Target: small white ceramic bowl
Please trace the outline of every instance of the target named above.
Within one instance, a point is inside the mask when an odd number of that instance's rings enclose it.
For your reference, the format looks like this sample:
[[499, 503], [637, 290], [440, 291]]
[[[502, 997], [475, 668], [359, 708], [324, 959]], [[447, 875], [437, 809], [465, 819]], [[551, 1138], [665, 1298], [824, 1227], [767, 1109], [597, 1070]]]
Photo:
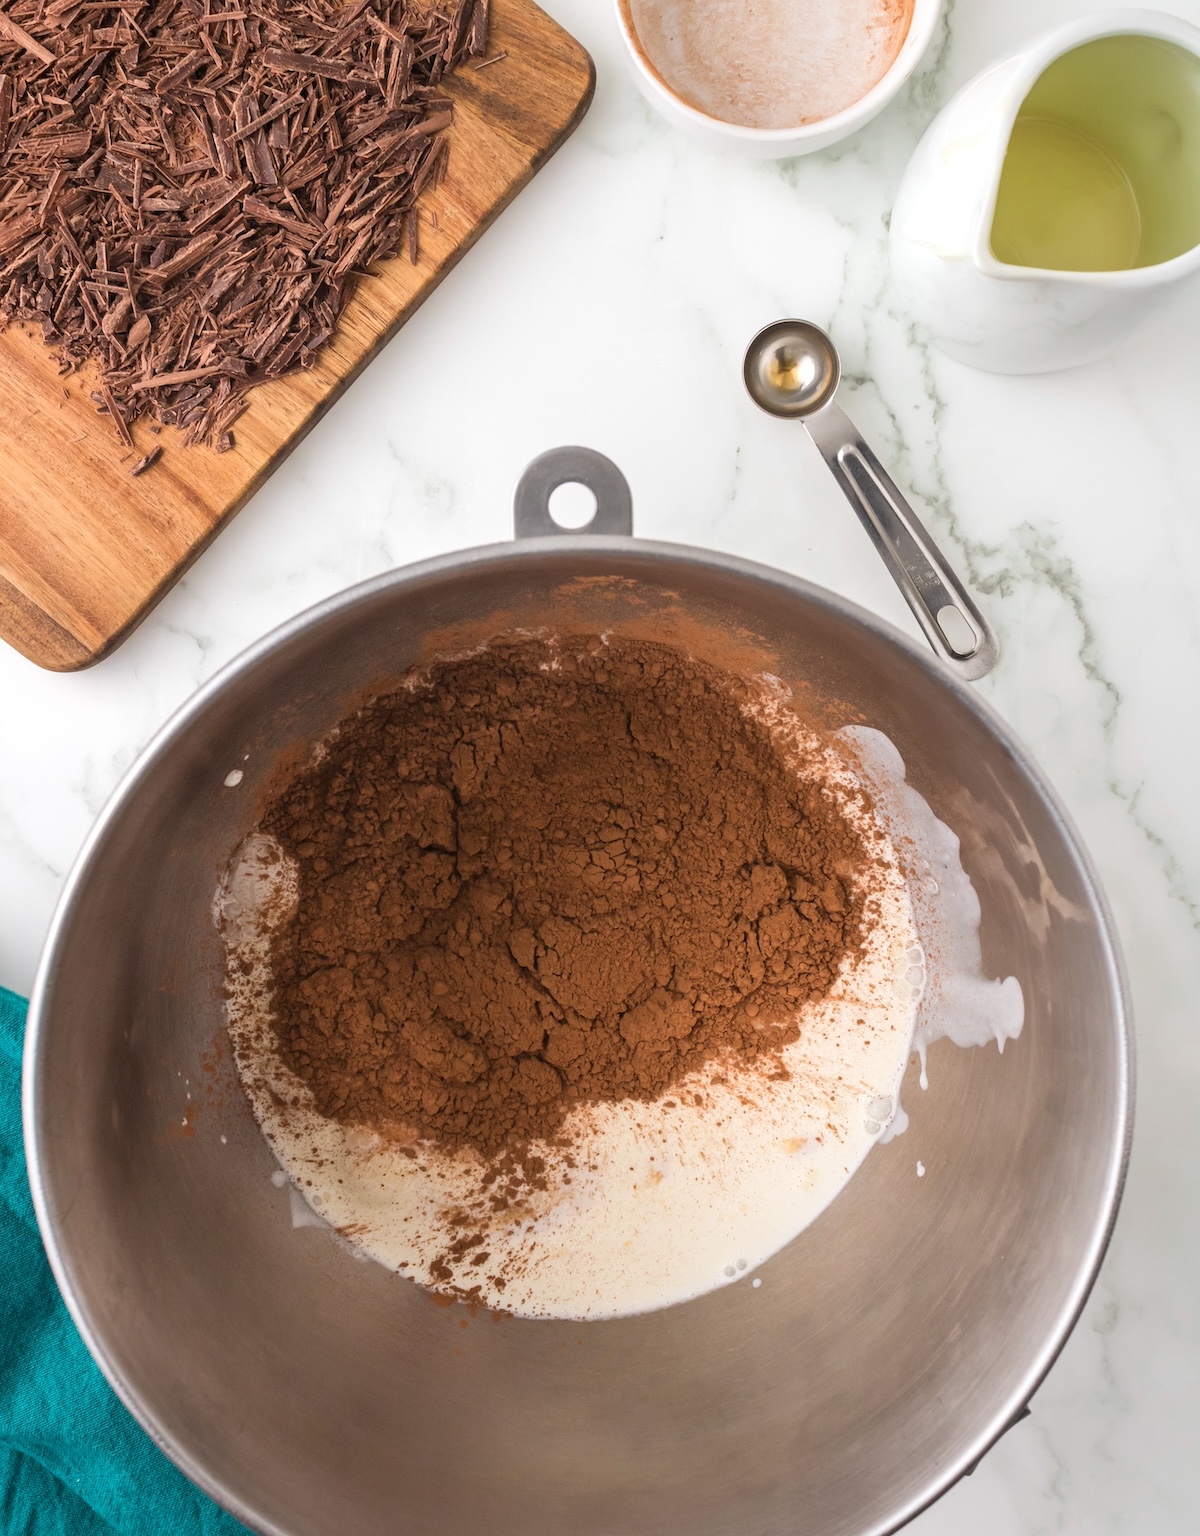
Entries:
[[617, 21], [636, 80], [644, 96], [669, 122], [711, 147], [749, 158], [786, 158], [816, 151], [846, 138], [870, 121], [890, 102], [910, 76], [930, 44], [941, 10], [942, 0], [915, 0], [910, 27], [895, 61], [875, 86], [848, 108], [829, 117], [795, 127], [762, 129], [724, 121], [694, 107], [673, 91], [646, 54], [632, 23], [629, 0], [615, 0]]

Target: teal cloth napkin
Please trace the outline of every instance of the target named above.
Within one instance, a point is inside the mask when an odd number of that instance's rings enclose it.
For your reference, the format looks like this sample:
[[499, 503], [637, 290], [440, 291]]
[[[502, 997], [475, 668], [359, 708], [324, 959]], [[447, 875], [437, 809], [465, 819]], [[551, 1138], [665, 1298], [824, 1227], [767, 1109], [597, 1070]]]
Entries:
[[121, 1404], [88, 1353], [62, 1301], [44, 1253], [31, 1202], [23, 1150], [20, 1093], [21, 1059], [26, 1004], [0, 987], [0, 1531], [6, 1536], [243, 1536], [246, 1529], [195, 1487], [160, 1451]]

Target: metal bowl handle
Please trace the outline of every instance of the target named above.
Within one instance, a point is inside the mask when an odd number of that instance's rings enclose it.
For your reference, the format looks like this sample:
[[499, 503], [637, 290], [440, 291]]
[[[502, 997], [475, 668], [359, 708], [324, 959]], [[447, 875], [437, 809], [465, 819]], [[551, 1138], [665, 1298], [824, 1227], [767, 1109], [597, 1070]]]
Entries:
[[[582, 446], [563, 446], [548, 451], [535, 458], [524, 471], [514, 494], [514, 532], [517, 539], [578, 534], [631, 536], [633, 531], [631, 491], [625, 477], [613, 461], [596, 451]], [[591, 490], [596, 499], [596, 510], [590, 522], [580, 529], [565, 529], [555, 522], [549, 511], [549, 498], [560, 485], [578, 483]]]

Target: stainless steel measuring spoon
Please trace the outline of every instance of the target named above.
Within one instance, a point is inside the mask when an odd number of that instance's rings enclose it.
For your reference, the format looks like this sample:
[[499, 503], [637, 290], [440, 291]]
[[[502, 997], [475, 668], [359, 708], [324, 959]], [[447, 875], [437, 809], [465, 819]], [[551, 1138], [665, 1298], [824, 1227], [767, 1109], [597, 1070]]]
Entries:
[[749, 394], [764, 411], [779, 417], [800, 419], [871, 538], [935, 652], [964, 679], [975, 680], [989, 672], [1000, 655], [996, 635], [900, 491], [834, 399], [841, 373], [839, 356], [830, 337], [816, 325], [800, 320], [781, 320], [765, 328], [752, 340], [745, 357], [744, 378]]

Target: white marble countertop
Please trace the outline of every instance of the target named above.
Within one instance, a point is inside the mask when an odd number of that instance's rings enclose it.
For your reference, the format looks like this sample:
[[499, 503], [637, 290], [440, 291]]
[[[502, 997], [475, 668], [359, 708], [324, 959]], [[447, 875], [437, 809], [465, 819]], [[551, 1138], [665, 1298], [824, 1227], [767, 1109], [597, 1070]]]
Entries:
[[[885, 219], [904, 164], [936, 107], [1000, 51], [1088, 8], [1071, 0], [955, 0], [927, 62], [894, 106], [855, 140], [809, 159], [773, 164], [723, 160], [691, 145], [650, 113], [626, 73], [607, 0], [545, 0], [597, 59], [597, 101], [581, 129], [132, 638], [94, 671], [52, 676], [0, 646], [0, 984], [27, 991], [58, 889], [92, 818], [142, 745], [181, 700], [247, 643], [323, 596], [395, 564], [509, 536], [511, 490], [525, 462], [548, 446], [579, 441], [611, 454], [630, 477], [639, 533], [727, 550], [803, 574], [916, 632], [903, 603], [802, 431], [759, 415], [739, 387], [740, 352], [761, 323], [794, 312], [830, 327], [845, 355], [847, 405], [985, 602], [1005, 651], [982, 689], [1025, 740], [1071, 808], [1104, 876], [1127, 952], [1139, 1022], [1139, 1117], [1131, 1176], [1116, 1239], [1087, 1313], [1024, 1422], [912, 1530], [920, 1536], [1193, 1536], [1200, 1528], [1200, 1201], [1200, 809], [1194, 776], [1200, 744], [1200, 462], [1192, 446], [1200, 394], [1200, 289], [1103, 365], [1016, 380], [970, 372], [920, 347], [889, 286]], [[1200, 0], [1176, 0], [1174, 10], [1200, 23]]]

